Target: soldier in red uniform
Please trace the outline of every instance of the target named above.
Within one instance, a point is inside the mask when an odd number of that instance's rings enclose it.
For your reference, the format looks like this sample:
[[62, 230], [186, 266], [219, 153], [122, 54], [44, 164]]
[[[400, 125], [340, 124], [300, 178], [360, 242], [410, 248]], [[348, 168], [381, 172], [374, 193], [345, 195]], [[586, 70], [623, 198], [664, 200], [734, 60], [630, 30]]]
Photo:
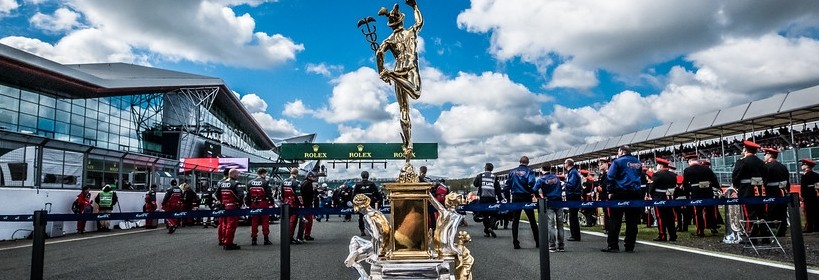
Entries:
[[[758, 197], [763, 195], [763, 185], [764, 165], [763, 161], [756, 156], [757, 151], [761, 148], [758, 144], [751, 141], [744, 141], [743, 157], [735, 162], [732, 174], [732, 184], [737, 190], [739, 198], [752, 197]], [[758, 237], [764, 234], [762, 228], [749, 222], [755, 220], [765, 220], [764, 206], [760, 205], [744, 205], [746, 225], [747, 230], [751, 232], [750, 237]]]
[[[245, 203], [252, 209], [263, 209], [270, 208], [272, 200], [272, 193], [267, 178], [266, 180], [267, 170], [261, 167], [257, 172], [258, 177], [248, 182], [248, 195]], [[251, 245], [257, 245], [258, 227], [261, 225], [264, 238], [264, 245], [272, 245], [272, 243], [269, 239], [269, 231], [270, 215], [266, 214], [262, 215], [255, 215], [251, 216]]]
[[[668, 168], [670, 164], [668, 160], [661, 158], [656, 158], [657, 170], [652, 177], [653, 181], [648, 190], [653, 201], [663, 201], [673, 199], [672, 195], [676, 185], [676, 174], [672, 172]], [[676, 229], [674, 221], [674, 215], [673, 208], [669, 207], [665, 207], [655, 206], [654, 208], [657, 219], [658, 227], [658, 237], [653, 241], [676, 241], [677, 237]]]
[[[608, 200], [608, 195], [607, 184], [608, 186], [607, 176], [610, 160], [606, 158], [599, 159], [598, 168], [600, 172], [598, 186], [598, 200], [603, 201]], [[603, 216], [603, 230], [607, 235], [608, 223], [610, 215], [610, 208], [602, 208]]]
[[[143, 210], [145, 212], [155, 212], [158, 208], [156, 198], [156, 192], [157, 186], [156, 184], [152, 184], [149, 191], [145, 194]], [[146, 219], [145, 226], [146, 229], [152, 229], [157, 228], [157, 219]]]
[[[229, 178], [220, 182], [219, 188], [216, 194], [217, 198], [222, 204], [225, 210], [231, 210], [240, 209], [242, 205], [242, 199], [244, 195], [239, 186], [239, 182], [237, 179], [239, 175], [239, 171], [236, 169], [231, 169], [229, 172]], [[238, 226], [239, 217], [235, 216], [229, 216], [224, 219], [225, 223], [223, 226], [223, 237], [222, 241], [225, 250], [239, 250], [240, 246], [234, 243], [235, 232]]]
[[[170, 184], [171, 188], [167, 191], [163, 199], [162, 203], [163, 211], [168, 212], [175, 212], [182, 211], [183, 208], [182, 191], [177, 185], [176, 180], [171, 180]], [[173, 218], [166, 218], [166, 225], [169, 234], [174, 233], [179, 226], [179, 219]]]
[[[88, 214], [93, 212], [92, 204], [91, 200], [90, 187], [86, 186], [83, 187], [81, 193], [77, 197], [77, 203], [79, 211], [78, 215], [79, 214]], [[82, 235], [85, 231], [86, 225], [86, 220], [77, 220], [77, 232]]]
[[[677, 224], [676, 229], [677, 232], [688, 232], [688, 226], [691, 224], [692, 218], [694, 214], [693, 207], [689, 206], [678, 206], [674, 208]], [[673, 193], [673, 199], [677, 200], [681, 200], [690, 199], [690, 191], [683, 187], [684, 181], [684, 177], [681, 175], [676, 175], [676, 185], [675, 189]]]
[[[689, 191], [692, 199], [709, 199], [714, 198], [715, 190], [719, 190], [719, 182], [714, 172], [710, 169], [700, 164], [697, 153], [685, 156], [689, 161], [689, 167], [685, 168], [683, 172], [684, 181], [682, 186]], [[712, 235], [718, 235], [716, 220], [716, 208], [711, 206], [693, 206], [694, 218], [697, 231], [693, 235], [700, 237], [705, 237], [705, 229], [709, 229]]]
[[[790, 180], [789, 182], [790, 173], [786, 166], [777, 160], [778, 156], [779, 150], [768, 148], [763, 148], [765, 155], [765, 167], [763, 175], [763, 182], [765, 186], [765, 197], [783, 197], [788, 195], [790, 187]], [[787, 230], [787, 207], [783, 204], [776, 204], [774, 205], [766, 205], [766, 219], [769, 221], [779, 220], [780, 222], [778, 226], [774, 228], [777, 237], [784, 237]]]
[[819, 190], [819, 174], [813, 171], [816, 164], [812, 159], [801, 159], [801, 168], [804, 173], [801, 178], [801, 194], [804, 204], [804, 209], [806, 221], [804, 232], [809, 233], [819, 231], [819, 196], [817, 196], [817, 190]]

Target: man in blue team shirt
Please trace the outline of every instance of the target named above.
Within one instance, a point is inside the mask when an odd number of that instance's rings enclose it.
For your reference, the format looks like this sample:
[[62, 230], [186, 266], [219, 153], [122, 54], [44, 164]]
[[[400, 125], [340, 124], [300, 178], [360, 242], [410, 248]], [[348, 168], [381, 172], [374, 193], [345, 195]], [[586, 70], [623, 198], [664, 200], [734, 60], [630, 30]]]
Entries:
[[[552, 207], [547, 207], [546, 212], [547, 220], [549, 231], [549, 252], [564, 252], [564, 241], [563, 218], [562, 212], [560, 208]], [[543, 195], [549, 202], [562, 200], [562, 190], [561, 183], [557, 176], [551, 173], [551, 163], [545, 163], [541, 168], [543, 174], [537, 179], [534, 188], [541, 191]]]
[[[621, 200], [625, 201], [642, 199], [640, 191], [641, 183], [642, 163], [635, 157], [631, 155], [631, 148], [627, 144], [618, 148], [618, 158], [613, 161], [607, 173], [609, 197], [610, 200]], [[641, 208], [630, 207], [628, 208], [611, 208], [611, 212], [607, 240], [608, 246], [600, 251], [615, 253], [619, 252], [619, 234], [623, 218], [625, 214], [626, 229], [624, 244], [626, 252], [633, 252], [636, 242], [636, 236], [638, 231], [637, 226], [639, 222]]]
[[[567, 171], [566, 181], [565, 185], [566, 199], [568, 201], [581, 201], [582, 191], [582, 180], [579, 172], [574, 163], [573, 159], [566, 159], [564, 162], [564, 166]], [[567, 241], [581, 241], [580, 232], [579, 218], [578, 216], [579, 208], [569, 208], [569, 213], [568, 220], [569, 218], [570, 236]]]
[[[511, 193], [512, 202], [533, 202], [532, 196], [538, 192], [534, 188], [535, 179], [534, 172], [528, 167], [529, 159], [527, 156], [522, 156], [519, 161], [520, 165], [509, 172], [508, 179], [503, 191]], [[520, 220], [521, 210], [514, 210], [513, 215], [512, 232], [514, 249], [520, 249], [520, 243], [518, 239], [518, 228]], [[530, 223], [536, 247], [539, 247], [538, 232], [538, 228], [533, 209], [526, 209], [525, 212]]]

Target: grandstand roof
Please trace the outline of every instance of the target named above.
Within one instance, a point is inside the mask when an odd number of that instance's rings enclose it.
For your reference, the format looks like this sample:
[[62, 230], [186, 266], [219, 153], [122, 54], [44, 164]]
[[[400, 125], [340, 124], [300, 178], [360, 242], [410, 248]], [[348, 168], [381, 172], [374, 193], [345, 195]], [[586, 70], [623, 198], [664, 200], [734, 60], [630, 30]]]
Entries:
[[[778, 94], [771, 97], [715, 111], [699, 114], [683, 119], [643, 130], [614, 137], [590, 144], [581, 145], [535, 158], [531, 161], [535, 166], [547, 162], [562, 161], [570, 157], [577, 161], [591, 160], [615, 155], [619, 146], [630, 144], [635, 151], [644, 150], [684, 143], [721, 137], [756, 131], [763, 129], [819, 120], [819, 85], [783, 94]], [[499, 170], [507, 171], [515, 167], [508, 167]]]
[[258, 123], [245, 109], [239, 100], [227, 86], [222, 79], [162, 69], [123, 63], [105, 63], [64, 65], [0, 43], [0, 82], [15, 85], [31, 90], [48, 93], [61, 98], [91, 98], [149, 93], [165, 93], [187, 88], [215, 87], [219, 89], [214, 105], [221, 107], [228, 116], [236, 121], [239, 126], [247, 128], [246, 132], [261, 149], [272, 149], [275, 145]]

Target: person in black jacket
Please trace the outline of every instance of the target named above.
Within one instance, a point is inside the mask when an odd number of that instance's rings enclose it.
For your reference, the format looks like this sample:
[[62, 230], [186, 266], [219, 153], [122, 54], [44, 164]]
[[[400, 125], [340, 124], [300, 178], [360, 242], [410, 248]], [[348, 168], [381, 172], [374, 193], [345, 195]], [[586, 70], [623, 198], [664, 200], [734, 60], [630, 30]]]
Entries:
[[[715, 174], [711, 169], [701, 164], [696, 155], [689, 155], [689, 166], [683, 171], [684, 183], [684, 188], [690, 191], [692, 199], [709, 199], [714, 198], [714, 190], [719, 188], [719, 183]], [[716, 208], [712, 206], [693, 206], [694, 220], [697, 230], [694, 235], [701, 237], [705, 236], [704, 229], [709, 228], [713, 236], [718, 233], [716, 226]]]
[[[353, 204], [352, 205], [353, 195], [353, 190], [350, 185], [345, 184], [338, 190], [339, 194], [339, 202], [338, 207], [347, 208], [352, 208]], [[351, 222], [351, 215], [348, 211], [344, 216], [342, 222]]]
[[[364, 194], [370, 198], [370, 206], [375, 209], [379, 208], [376, 202], [380, 200], [378, 196], [379, 193], [377, 187], [373, 182], [369, 181], [369, 172], [365, 171], [361, 171], [361, 176], [362, 180], [356, 183], [352, 193], [353, 197], [359, 194]], [[359, 212], [359, 222], [360, 236], [366, 236], [365, 230], [364, 215]]]
[[[790, 180], [789, 182], [790, 173], [787, 168], [781, 163], [777, 161], [779, 151], [775, 149], [764, 148], [765, 156], [765, 172], [763, 175], [763, 182], [765, 185], [765, 197], [783, 197], [788, 195], [790, 187]], [[787, 230], [787, 206], [784, 204], [767, 205], [766, 219], [770, 221], [774, 220], [781, 221], [775, 229], [775, 233], [777, 237], [784, 237]]]
[[[752, 197], [762, 196], [763, 186], [764, 162], [757, 157], [756, 154], [760, 146], [752, 141], [744, 141], [743, 157], [736, 162], [732, 173], [732, 183], [735, 187], [739, 198]], [[750, 221], [764, 219], [764, 205], [744, 205], [745, 213], [746, 229], [751, 232], [750, 237], [758, 237], [763, 234], [761, 228], [753, 225]]]
[[[503, 200], [500, 185], [497, 177], [492, 172], [494, 167], [492, 163], [486, 163], [484, 167], [484, 172], [477, 175], [473, 182], [473, 186], [477, 188], [477, 193], [480, 203], [487, 203], [492, 204], [497, 203]], [[483, 218], [483, 221], [485, 237], [491, 237], [496, 238], [497, 236], [493, 229], [494, 225], [496, 221], [494, 212], [484, 212], [480, 214]]]
[[[573, 159], [567, 159], [564, 161], [564, 165], [566, 172], [566, 183], [564, 184], [564, 188], [566, 195], [566, 201], [582, 201], [582, 178], [580, 173], [574, 163]], [[570, 236], [566, 241], [581, 241], [579, 218], [578, 213], [580, 208], [569, 208], [568, 220], [570, 231]]]
[[[315, 173], [311, 171], [307, 173], [306, 179], [300, 184], [301, 196], [301, 200], [305, 208], [317, 208], [318, 202], [314, 185], [317, 179]], [[315, 239], [311, 236], [314, 217], [315, 215], [309, 214], [303, 215], [304, 223], [304, 227], [299, 229], [297, 239], [302, 241], [302, 233], [303, 235], [303, 240], [311, 241]]]
[[[187, 211], [198, 210], [199, 204], [199, 197], [185, 178], [181, 178], [180, 181], [181, 182], [180, 187], [183, 191], [183, 211]], [[190, 225], [194, 225], [194, 218], [187, 218], [181, 222], [182, 226]]]
[[801, 159], [801, 168], [804, 173], [801, 179], [801, 188], [800, 193], [803, 199], [806, 222], [805, 227], [803, 232], [808, 233], [819, 231], [819, 197], [817, 197], [817, 189], [819, 189], [819, 174], [813, 171], [816, 164], [812, 159]]
[[[653, 182], [649, 187], [649, 192], [654, 203], [662, 203], [661, 201], [673, 200], [673, 194], [676, 184], [676, 174], [672, 172], [668, 168], [670, 164], [668, 160], [661, 158], [656, 158], [657, 167], [658, 171], [654, 172], [653, 177]], [[674, 221], [674, 211], [672, 207], [653, 206], [657, 218], [658, 228], [658, 237], [653, 241], [676, 241], [677, 237], [676, 229]]]

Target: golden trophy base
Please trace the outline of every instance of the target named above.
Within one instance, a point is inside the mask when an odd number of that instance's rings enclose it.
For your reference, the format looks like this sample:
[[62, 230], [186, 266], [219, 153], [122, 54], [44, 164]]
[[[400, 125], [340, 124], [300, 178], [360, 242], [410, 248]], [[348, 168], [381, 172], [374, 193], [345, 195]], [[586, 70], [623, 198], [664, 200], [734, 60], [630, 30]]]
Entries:
[[389, 192], [391, 204], [391, 219], [393, 238], [389, 245], [391, 249], [389, 254], [371, 266], [371, 279], [419, 279], [442, 280], [454, 280], [454, 265], [455, 259], [451, 257], [439, 258], [435, 257], [431, 246], [430, 223], [435, 223], [429, 218], [430, 214], [429, 210], [430, 204], [428, 191], [434, 185], [431, 183], [388, 183], [384, 186]]
[[430, 225], [429, 212], [428, 190], [433, 186], [432, 183], [388, 183], [384, 186], [389, 192], [391, 207], [390, 221], [392, 225], [392, 239], [389, 244], [390, 252], [385, 258], [392, 260], [432, 259], [429, 231]]

